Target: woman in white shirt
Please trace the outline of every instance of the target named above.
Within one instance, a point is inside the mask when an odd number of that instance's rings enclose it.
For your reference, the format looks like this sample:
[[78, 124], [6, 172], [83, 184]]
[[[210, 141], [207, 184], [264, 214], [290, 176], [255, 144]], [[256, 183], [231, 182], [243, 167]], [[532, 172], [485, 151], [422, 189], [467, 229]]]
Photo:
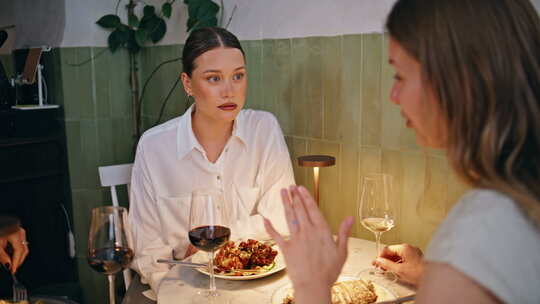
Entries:
[[[432, 240], [424, 257], [419, 249], [408, 245], [388, 246], [374, 264], [395, 272], [402, 280], [419, 285], [416, 303], [540, 303], [540, 38], [540, 18], [529, 0], [398, 0], [388, 17], [387, 26], [390, 35], [389, 60], [396, 72], [391, 94], [391, 101], [399, 106], [408, 127], [415, 131], [418, 144], [429, 147], [444, 149], [455, 172], [474, 189], [460, 200], [442, 224]], [[330, 304], [330, 287], [339, 274], [347, 255], [347, 237], [353, 221], [350, 217], [343, 222], [337, 243], [333, 239], [327, 225], [308, 192], [302, 187], [292, 187], [292, 194], [284, 190], [283, 198], [291, 234], [290, 241], [286, 241], [266, 222], [269, 233], [274, 237], [284, 253], [288, 273], [294, 283], [296, 304]]]
[[173, 258], [181, 259], [193, 253], [188, 237], [191, 194], [194, 190], [209, 189], [221, 189], [224, 195], [225, 204], [233, 218], [231, 225], [231, 239], [250, 237], [260, 239], [269, 238], [265, 232], [262, 217], [268, 217], [277, 222], [282, 232], [286, 233], [287, 229], [278, 190], [295, 183], [289, 153], [276, 118], [270, 113], [252, 110], [242, 110], [245, 101], [247, 85], [247, 74], [244, 53], [238, 40], [233, 34], [222, 28], [203, 28], [192, 32], [186, 42], [182, 54], [183, 71], [181, 78], [186, 94], [194, 99], [194, 104], [185, 114], [145, 132], [139, 142], [132, 174], [130, 205], [130, 220], [135, 256], [132, 266], [141, 276], [143, 282], [148, 282], [155, 293], [158, 289], [159, 283], [169, 269], [166, 265], [155, 263], [158, 258]]

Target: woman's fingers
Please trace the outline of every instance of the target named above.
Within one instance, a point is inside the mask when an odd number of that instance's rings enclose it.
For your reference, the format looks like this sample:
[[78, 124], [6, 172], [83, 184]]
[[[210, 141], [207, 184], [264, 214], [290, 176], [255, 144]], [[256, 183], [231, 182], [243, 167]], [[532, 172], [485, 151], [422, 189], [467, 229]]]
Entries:
[[5, 244], [0, 247], [0, 263], [5, 266], [5, 267], [11, 271], [11, 266], [12, 262], [11, 259], [5, 250]]
[[340, 227], [337, 241], [338, 249], [339, 253], [343, 260], [343, 261], [346, 259], [348, 246], [348, 238], [350, 234], [354, 222], [354, 218], [351, 216], [349, 217], [348, 217], [341, 223]]
[[303, 186], [296, 187], [300, 195], [305, 206], [305, 208], [309, 216], [310, 220], [313, 224], [317, 226], [322, 225], [326, 225], [326, 222], [317, 204], [307, 189]]
[[293, 202], [292, 205], [296, 219], [298, 220], [300, 227], [300, 229], [311, 226], [312, 224], [310, 219], [306, 211], [305, 203], [304, 202], [302, 196], [299, 191], [298, 187], [294, 186], [291, 186], [290, 190]]
[[282, 189], [280, 193], [281, 194], [282, 202], [284, 207], [285, 215], [288, 227], [291, 234], [291, 235], [297, 233], [299, 230], [299, 223], [297, 219], [296, 218], [295, 213], [293, 209], [291, 201], [291, 197], [288, 189]]
[[283, 249], [285, 244], [285, 240], [284, 239], [275, 229], [272, 224], [267, 218], [263, 218], [264, 222], [265, 229], [270, 236], [275, 240], [279, 247]]

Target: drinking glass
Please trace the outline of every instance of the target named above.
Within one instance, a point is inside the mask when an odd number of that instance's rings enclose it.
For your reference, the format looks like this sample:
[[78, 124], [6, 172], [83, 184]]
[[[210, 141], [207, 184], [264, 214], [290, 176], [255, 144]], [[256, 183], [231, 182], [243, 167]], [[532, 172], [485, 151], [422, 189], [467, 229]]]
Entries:
[[[370, 174], [362, 177], [362, 185], [360, 201], [358, 208], [358, 213], [362, 226], [374, 233], [376, 244], [376, 257], [378, 257], [380, 250], [380, 240], [383, 233], [392, 229], [395, 225], [395, 215], [396, 215], [393, 189], [392, 176], [387, 174]], [[360, 276], [374, 276], [379, 278], [385, 278], [394, 282], [397, 278], [395, 274], [391, 272], [385, 272], [375, 267], [361, 271]]]
[[209, 260], [208, 265], [208, 270], [210, 274], [210, 285], [208, 290], [202, 290], [198, 292], [198, 296], [194, 296], [193, 303], [211, 303], [228, 302], [223, 295], [219, 293], [216, 287], [214, 273], [214, 252], [226, 243], [230, 237], [231, 231], [228, 227], [230, 222], [228, 212], [224, 205], [224, 200], [222, 192], [218, 190], [201, 190], [192, 193], [190, 212], [190, 226], [189, 237], [191, 244], [200, 250], [207, 252]]
[[122, 207], [115, 207], [109, 206], [107, 207], [100, 207], [92, 209], [91, 222], [88, 243], [88, 262], [92, 269], [100, 273], [104, 273], [108, 276], [109, 286], [109, 299], [110, 304], [115, 304], [115, 291], [114, 286], [115, 274], [128, 267], [134, 257], [133, 250], [129, 247], [127, 239], [127, 210]]

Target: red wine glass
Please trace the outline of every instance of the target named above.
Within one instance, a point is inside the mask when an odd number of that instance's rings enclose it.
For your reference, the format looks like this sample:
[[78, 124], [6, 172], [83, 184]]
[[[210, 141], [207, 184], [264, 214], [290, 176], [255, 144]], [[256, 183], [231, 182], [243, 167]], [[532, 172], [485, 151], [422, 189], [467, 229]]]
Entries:
[[115, 274], [128, 267], [132, 260], [134, 255], [132, 249], [128, 246], [127, 230], [127, 210], [122, 207], [100, 207], [92, 209], [91, 223], [90, 227], [88, 243], [88, 262], [91, 268], [96, 271], [107, 275], [109, 282], [109, 294], [110, 304], [115, 304], [115, 292], [114, 285]]

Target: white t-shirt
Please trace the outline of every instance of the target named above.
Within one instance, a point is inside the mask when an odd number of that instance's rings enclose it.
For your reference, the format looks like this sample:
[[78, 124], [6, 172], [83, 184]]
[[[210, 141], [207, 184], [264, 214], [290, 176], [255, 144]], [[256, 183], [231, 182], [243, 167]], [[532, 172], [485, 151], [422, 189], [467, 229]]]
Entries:
[[262, 217], [269, 218], [280, 232], [287, 234], [288, 232], [279, 190], [294, 184], [294, 177], [290, 158], [284, 138], [276, 118], [268, 112], [249, 110], [242, 110], [235, 119], [232, 135], [215, 164], [208, 161], [204, 150], [193, 133], [191, 122], [191, 114], [194, 108], [192, 106], [185, 114], [145, 132], [138, 145], [136, 157], [132, 173], [129, 219], [135, 253], [135, 258], [131, 266], [140, 273], [144, 282], [148, 282], [156, 293], [159, 284], [169, 269], [167, 265], [155, 263], [158, 258], [172, 258], [174, 250], [175, 257], [182, 259], [190, 243], [188, 238], [191, 195], [194, 190], [211, 189], [221, 189], [224, 195], [225, 207], [230, 213], [233, 221], [230, 226], [231, 230], [231, 240], [250, 237], [260, 239], [269, 238], [265, 232]]
[[472, 190], [461, 199], [438, 229], [429, 246], [425, 257], [427, 261], [447, 263], [477, 282], [504, 302], [509, 303], [540, 303], [540, 231], [531, 220], [527, 218], [511, 198], [499, 192], [488, 190]]

